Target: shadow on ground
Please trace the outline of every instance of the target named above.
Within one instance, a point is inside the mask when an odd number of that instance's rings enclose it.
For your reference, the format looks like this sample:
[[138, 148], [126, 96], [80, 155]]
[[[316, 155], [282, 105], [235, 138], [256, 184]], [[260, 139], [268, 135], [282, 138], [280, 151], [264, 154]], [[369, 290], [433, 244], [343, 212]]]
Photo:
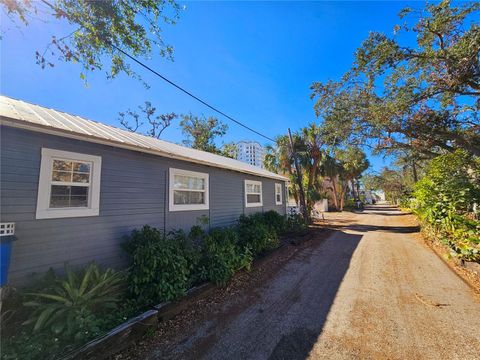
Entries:
[[383, 226], [367, 225], [353, 224], [351, 225], [338, 225], [333, 227], [341, 229], [350, 230], [360, 232], [366, 232], [377, 231], [393, 233], [402, 233], [407, 234], [412, 233], [416, 233], [420, 231], [420, 226]]
[[[357, 234], [348, 234], [338, 230], [332, 236], [329, 240], [322, 244], [318, 251], [314, 250], [309, 262], [312, 266], [304, 266], [302, 270], [298, 275], [301, 280], [302, 294], [298, 304], [291, 304], [284, 317], [289, 323], [285, 324], [284, 328], [290, 328], [289, 332], [282, 336], [269, 356], [269, 360], [276, 360], [287, 359], [298, 360], [307, 358], [322, 331], [329, 312], [341, 283], [350, 265], [351, 259], [363, 235]], [[290, 313], [295, 313], [294, 317], [290, 317]]]
[[[330, 232], [314, 232], [315, 236], [297, 246], [287, 246], [278, 251], [283, 255], [272, 255], [270, 259], [265, 259], [260, 266], [252, 271], [252, 280], [243, 286], [229, 285], [229, 291], [236, 295], [226, 297], [215, 311], [207, 313], [195, 326], [190, 325], [186, 327], [178, 325], [174, 328], [184, 329], [179, 332], [180, 336], [165, 343], [151, 352], [147, 359], [267, 359], [273, 360], [288, 359], [306, 359], [321, 333], [339, 288], [350, 265], [350, 261], [364, 234], [349, 234], [337, 229]], [[279, 257], [283, 259], [278, 263]]]

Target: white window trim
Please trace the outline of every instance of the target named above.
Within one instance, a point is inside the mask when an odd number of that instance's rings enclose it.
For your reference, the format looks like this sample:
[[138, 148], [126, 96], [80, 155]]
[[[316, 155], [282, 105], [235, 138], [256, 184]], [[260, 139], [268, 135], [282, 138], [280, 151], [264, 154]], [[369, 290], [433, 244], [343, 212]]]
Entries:
[[[275, 204], [278, 205], [282, 205], [283, 203], [282, 185], [281, 183], [275, 183]], [[277, 201], [277, 197], [278, 193], [280, 195], [280, 201]], [[279, 189], [279, 190], [277, 194], [277, 189]]]
[[[92, 155], [45, 148], [42, 148], [41, 158], [40, 175], [39, 179], [37, 200], [36, 219], [46, 219], [76, 217], [99, 216], [100, 190], [101, 168], [101, 157]], [[91, 162], [93, 166], [91, 170], [89, 190], [88, 207], [54, 208], [50, 208], [51, 185], [53, 161], [55, 159]]]
[[[260, 181], [246, 180], [245, 179], [244, 192], [245, 198], [244, 196], [245, 203], [245, 207], [258, 207], [263, 206], [263, 189], [262, 182]], [[255, 185], [260, 185], [260, 194], [259, 192], [260, 198], [260, 202], [254, 203], [248, 203], [247, 200], [247, 185], [250, 185], [248, 184]], [[252, 194], [254, 193], [249, 193]]]
[[[184, 211], [205, 210], [209, 210], [209, 174], [207, 173], [196, 172], [173, 168], [169, 168], [169, 211]], [[193, 177], [203, 178], [205, 181], [205, 204], [174, 204], [174, 190], [173, 186], [174, 182], [174, 175], [181, 175]]]

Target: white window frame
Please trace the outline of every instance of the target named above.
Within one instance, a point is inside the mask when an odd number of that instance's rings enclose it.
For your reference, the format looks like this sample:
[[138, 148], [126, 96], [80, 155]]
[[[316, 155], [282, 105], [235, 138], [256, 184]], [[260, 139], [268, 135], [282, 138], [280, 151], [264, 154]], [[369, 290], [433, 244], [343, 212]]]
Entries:
[[[46, 219], [61, 218], [76, 217], [99, 216], [100, 191], [101, 169], [101, 157], [87, 154], [58, 150], [54, 149], [42, 148], [41, 157], [41, 161], [37, 200], [36, 219]], [[76, 207], [50, 208], [50, 201], [52, 182], [53, 160], [88, 162], [92, 164], [91, 169], [88, 196], [88, 207]]]
[[[275, 204], [278, 205], [282, 205], [283, 203], [282, 185], [281, 183], [275, 183]], [[280, 195], [280, 201], [277, 201], [277, 195]]]
[[[261, 181], [245, 180], [244, 183], [244, 191], [245, 207], [259, 207], [263, 206], [263, 188], [262, 183]], [[247, 185], [260, 185], [260, 193], [249, 193], [252, 194], [259, 194], [260, 196], [260, 202], [254, 203], [248, 203], [247, 198]]]
[[[174, 168], [170, 168], [169, 173], [169, 211], [184, 211], [205, 210], [209, 210], [209, 174], [205, 173], [190, 171]], [[204, 179], [205, 183], [205, 189], [201, 192], [205, 192], [204, 200], [205, 198], [205, 204], [174, 204], [174, 175], [180, 175], [200, 178]], [[190, 191], [196, 191], [194, 190], [187, 190]]]

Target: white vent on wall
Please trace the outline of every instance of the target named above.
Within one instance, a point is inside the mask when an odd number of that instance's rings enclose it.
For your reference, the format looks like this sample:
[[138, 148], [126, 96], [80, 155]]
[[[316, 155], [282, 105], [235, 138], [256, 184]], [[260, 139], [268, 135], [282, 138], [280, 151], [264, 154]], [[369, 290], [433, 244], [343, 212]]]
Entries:
[[0, 223], [0, 236], [3, 236], [14, 235], [15, 231], [15, 223]]

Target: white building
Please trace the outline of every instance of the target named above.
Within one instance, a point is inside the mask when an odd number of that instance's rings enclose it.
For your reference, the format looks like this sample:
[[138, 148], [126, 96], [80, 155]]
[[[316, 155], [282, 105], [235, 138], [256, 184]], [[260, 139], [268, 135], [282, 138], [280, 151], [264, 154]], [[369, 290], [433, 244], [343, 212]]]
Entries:
[[238, 149], [237, 159], [241, 161], [258, 167], [263, 168], [263, 163], [265, 152], [263, 146], [259, 143], [255, 141], [241, 141], [237, 143], [237, 151]]

